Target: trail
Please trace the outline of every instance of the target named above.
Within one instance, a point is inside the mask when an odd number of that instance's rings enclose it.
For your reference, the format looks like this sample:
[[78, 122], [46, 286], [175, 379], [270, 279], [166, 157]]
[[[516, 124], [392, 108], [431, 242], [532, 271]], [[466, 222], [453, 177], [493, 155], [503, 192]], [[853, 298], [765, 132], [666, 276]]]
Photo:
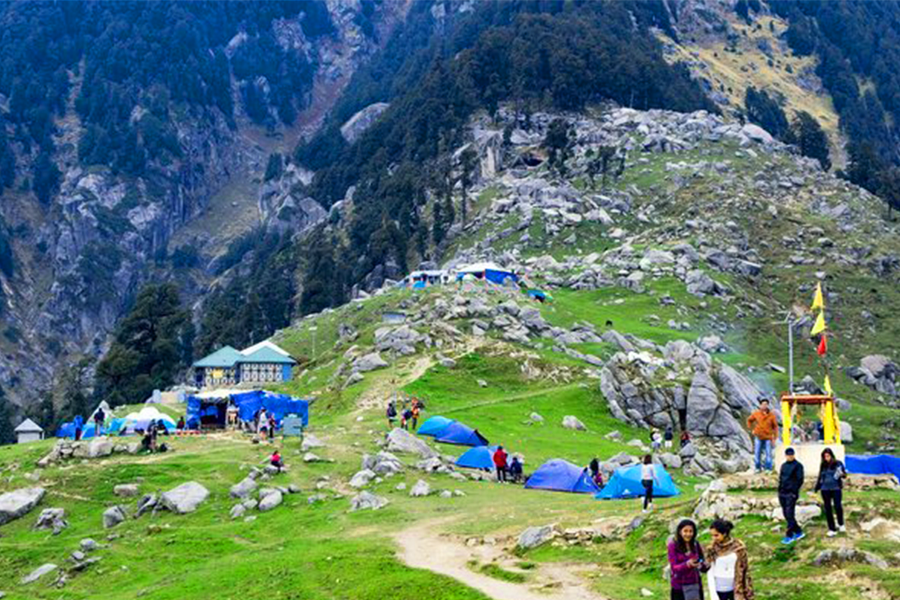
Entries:
[[447, 519], [422, 522], [397, 534], [395, 540], [399, 546], [399, 557], [407, 566], [428, 570], [454, 579], [481, 592], [494, 600], [606, 600], [590, 590], [587, 581], [576, 572], [585, 569], [584, 565], [542, 564], [529, 572], [529, 583], [516, 583], [499, 580], [472, 570], [467, 563], [475, 559], [479, 564], [495, 563], [508, 571], [523, 572], [515, 566], [516, 558], [506, 556], [502, 548], [489, 545], [470, 547], [448, 535], [434, 533]]

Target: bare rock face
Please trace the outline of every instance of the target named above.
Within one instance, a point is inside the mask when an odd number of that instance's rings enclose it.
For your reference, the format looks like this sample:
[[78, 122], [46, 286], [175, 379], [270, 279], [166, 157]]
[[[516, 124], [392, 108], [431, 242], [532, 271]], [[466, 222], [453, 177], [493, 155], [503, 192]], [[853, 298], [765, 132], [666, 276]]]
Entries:
[[46, 489], [37, 487], [39, 488], [25, 488], [5, 493], [0, 496], [0, 526], [19, 518], [27, 514], [37, 506], [46, 494]]
[[353, 144], [377, 119], [382, 113], [388, 109], [390, 105], [387, 103], [379, 102], [367, 106], [353, 115], [350, 119], [343, 124], [340, 129], [342, 137], [350, 144]]

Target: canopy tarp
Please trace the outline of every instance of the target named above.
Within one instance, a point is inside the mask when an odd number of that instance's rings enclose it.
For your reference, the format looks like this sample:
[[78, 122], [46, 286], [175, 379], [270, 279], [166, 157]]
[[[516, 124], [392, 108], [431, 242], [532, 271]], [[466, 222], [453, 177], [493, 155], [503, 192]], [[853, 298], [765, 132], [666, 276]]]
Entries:
[[459, 422], [453, 422], [436, 437], [437, 442], [452, 444], [474, 446], [484, 446], [488, 445], [488, 440], [477, 431]]
[[868, 474], [893, 474], [900, 480], [900, 457], [889, 455], [847, 455], [845, 458], [845, 465], [849, 473]]
[[304, 400], [298, 399], [282, 394], [267, 392], [255, 391], [239, 394], [234, 394], [232, 398], [239, 411], [239, 419], [246, 421], [252, 421], [260, 408], [265, 408], [266, 412], [274, 415], [278, 427], [285, 415], [294, 414], [302, 418], [304, 428], [309, 425], [308, 402]]
[[457, 467], [480, 469], [486, 469], [490, 470], [494, 468], [493, 457], [494, 452], [497, 450], [498, 446], [478, 446], [470, 449], [457, 459], [455, 463]]
[[438, 436], [450, 425], [456, 421], [442, 416], [435, 415], [425, 420], [419, 428], [417, 432], [418, 435], [427, 436]]
[[[594, 496], [598, 499], [617, 499], [641, 497], [646, 493], [641, 480], [641, 465], [633, 465], [617, 469], [601, 492]], [[653, 493], [654, 497], [668, 497], [680, 494], [680, 490], [676, 487], [671, 477], [662, 465], [656, 464], [653, 469], [657, 478], [654, 482]]]
[[525, 485], [526, 488], [577, 493], [598, 493], [600, 489], [592, 479], [587, 468], [580, 467], [563, 459], [552, 459], [539, 467], [528, 479]]

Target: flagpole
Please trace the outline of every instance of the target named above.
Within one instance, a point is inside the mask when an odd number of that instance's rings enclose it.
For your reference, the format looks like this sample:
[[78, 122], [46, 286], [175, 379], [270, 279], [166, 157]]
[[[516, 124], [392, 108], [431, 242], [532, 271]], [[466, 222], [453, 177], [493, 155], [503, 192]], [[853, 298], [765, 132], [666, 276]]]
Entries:
[[788, 368], [789, 378], [789, 388], [788, 393], [793, 394], [794, 377], [793, 360], [793, 339], [792, 328], [793, 324], [791, 320], [790, 312], [788, 312], [786, 320], [787, 324], [788, 341], [789, 351], [789, 364]]

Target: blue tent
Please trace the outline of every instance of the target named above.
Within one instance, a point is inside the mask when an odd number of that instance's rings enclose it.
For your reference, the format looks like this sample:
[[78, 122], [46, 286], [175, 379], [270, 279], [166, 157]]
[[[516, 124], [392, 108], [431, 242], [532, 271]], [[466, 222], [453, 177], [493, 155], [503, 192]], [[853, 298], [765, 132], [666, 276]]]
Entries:
[[490, 470], [494, 468], [493, 455], [498, 446], [477, 446], [470, 449], [457, 459], [455, 465], [464, 468], [485, 469]]
[[587, 468], [580, 467], [563, 459], [553, 459], [540, 466], [527, 480], [524, 488], [579, 493], [599, 493], [599, 488], [592, 479]]
[[75, 427], [73, 422], [66, 422], [61, 424], [56, 433], [56, 437], [61, 438], [74, 438], [75, 434]]
[[485, 272], [485, 279], [496, 284], [503, 285], [507, 279], [511, 279], [514, 282], [518, 281], [518, 277], [513, 273], [509, 271], [486, 269]]
[[442, 416], [432, 416], [425, 420], [419, 428], [417, 432], [418, 435], [427, 436], [438, 436], [450, 425], [456, 421]]
[[452, 444], [474, 446], [484, 446], [488, 445], [488, 440], [477, 431], [459, 422], [453, 422], [436, 437], [437, 442]]
[[900, 480], [900, 457], [888, 455], [847, 455], [845, 458], [845, 465], [849, 473], [868, 474], [893, 474]]
[[[646, 493], [641, 481], [641, 464], [617, 469], [609, 481], [600, 492], [594, 496], [598, 499], [617, 499], [641, 497]], [[656, 464], [654, 468], [656, 479], [653, 490], [654, 497], [668, 497], [680, 494], [680, 490], [676, 487], [671, 477], [662, 465]]]

